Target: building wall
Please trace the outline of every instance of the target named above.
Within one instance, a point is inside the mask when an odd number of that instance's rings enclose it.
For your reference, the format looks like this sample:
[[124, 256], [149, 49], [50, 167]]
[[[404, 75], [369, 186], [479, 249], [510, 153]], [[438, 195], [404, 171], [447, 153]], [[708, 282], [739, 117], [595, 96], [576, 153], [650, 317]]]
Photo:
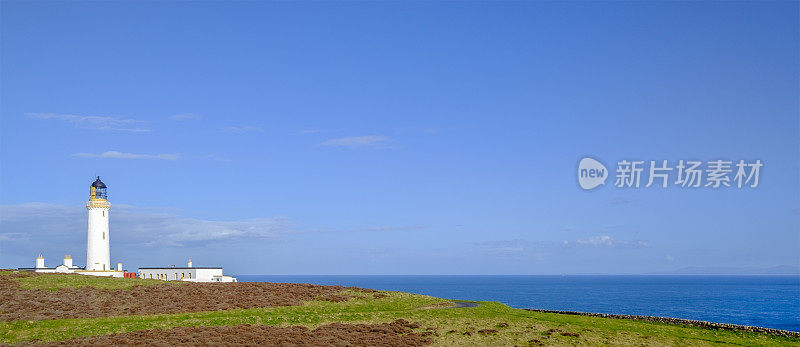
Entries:
[[38, 273], [72, 273], [84, 275], [121, 278], [124, 276], [124, 271], [87, 271], [80, 268], [68, 268], [62, 264], [61, 266], [54, 268], [21, 268], [21, 270], [37, 272]]
[[213, 276], [221, 276], [223, 275], [223, 271], [220, 267], [219, 269], [198, 269], [197, 278], [198, 276], [198, 281], [202, 281], [204, 282], [211, 281]]
[[87, 203], [88, 217], [87, 252], [86, 270], [112, 270], [110, 263], [110, 246], [109, 223], [109, 208], [107, 202], [97, 202], [91, 201]]
[[214, 276], [222, 276], [222, 268], [216, 268], [208, 269], [200, 268], [153, 268], [149, 269], [139, 269], [138, 273], [140, 278], [149, 279], [159, 279], [171, 281], [176, 280], [204, 282], [210, 282]]
[[86, 271], [76, 270], [78, 271], [74, 271], [74, 273], [84, 275], [107, 277], [122, 278], [124, 275], [124, 271]]

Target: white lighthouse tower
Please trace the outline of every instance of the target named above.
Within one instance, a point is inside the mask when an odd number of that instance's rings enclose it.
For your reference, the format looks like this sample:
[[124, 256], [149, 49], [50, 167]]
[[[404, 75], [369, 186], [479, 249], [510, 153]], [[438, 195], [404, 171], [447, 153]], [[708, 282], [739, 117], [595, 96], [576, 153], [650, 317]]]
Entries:
[[85, 270], [92, 271], [108, 271], [113, 269], [110, 267], [109, 218], [109, 214], [110, 206], [107, 200], [107, 186], [98, 178], [91, 184], [89, 200], [86, 204], [88, 215], [87, 253]]

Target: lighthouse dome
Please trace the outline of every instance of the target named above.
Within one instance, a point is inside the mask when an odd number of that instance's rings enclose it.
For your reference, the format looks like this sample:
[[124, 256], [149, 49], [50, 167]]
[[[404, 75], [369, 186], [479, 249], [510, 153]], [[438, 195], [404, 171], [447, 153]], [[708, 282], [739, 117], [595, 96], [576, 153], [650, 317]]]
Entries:
[[99, 176], [97, 176], [97, 179], [93, 182], [91, 186], [95, 188], [107, 188], [105, 184], [100, 180]]

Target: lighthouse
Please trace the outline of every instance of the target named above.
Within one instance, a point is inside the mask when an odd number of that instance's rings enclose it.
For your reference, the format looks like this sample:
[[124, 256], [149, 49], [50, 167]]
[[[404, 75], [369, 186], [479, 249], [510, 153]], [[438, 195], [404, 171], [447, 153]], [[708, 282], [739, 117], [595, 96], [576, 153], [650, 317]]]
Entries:
[[99, 176], [91, 185], [89, 199], [86, 204], [88, 216], [87, 253], [85, 270], [92, 271], [108, 271], [113, 269], [110, 266], [110, 255], [109, 214], [110, 206], [107, 199], [107, 186], [102, 182]]
[[125, 273], [121, 263], [117, 263], [116, 270], [110, 266], [110, 251], [109, 214], [110, 206], [107, 199], [107, 186], [98, 177], [90, 186], [90, 192], [89, 199], [86, 203], [88, 214], [87, 249], [86, 265], [84, 268], [74, 265], [70, 255], [65, 255], [63, 264], [49, 268], [45, 266], [44, 256], [40, 253], [36, 259], [35, 267], [21, 267], [19, 270], [41, 273], [72, 273], [95, 276], [115, 277], [120, 278], [136, 274], [132, 273]]

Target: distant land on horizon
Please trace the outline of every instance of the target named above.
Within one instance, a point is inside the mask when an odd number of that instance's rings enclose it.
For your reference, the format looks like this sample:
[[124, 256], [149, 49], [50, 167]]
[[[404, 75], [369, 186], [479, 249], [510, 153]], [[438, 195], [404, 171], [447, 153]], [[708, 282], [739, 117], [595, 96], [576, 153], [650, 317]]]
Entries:
[[662, 272], [654, 273], [652, 274], [699, 275], [800, 275], [800, 266], [788, 265], [782, 265], [765, 268], [755, 267], [727, 267], [723, 266], [713, 267], [696, 267], [698, 266], [681, 268], [668, 272]]

